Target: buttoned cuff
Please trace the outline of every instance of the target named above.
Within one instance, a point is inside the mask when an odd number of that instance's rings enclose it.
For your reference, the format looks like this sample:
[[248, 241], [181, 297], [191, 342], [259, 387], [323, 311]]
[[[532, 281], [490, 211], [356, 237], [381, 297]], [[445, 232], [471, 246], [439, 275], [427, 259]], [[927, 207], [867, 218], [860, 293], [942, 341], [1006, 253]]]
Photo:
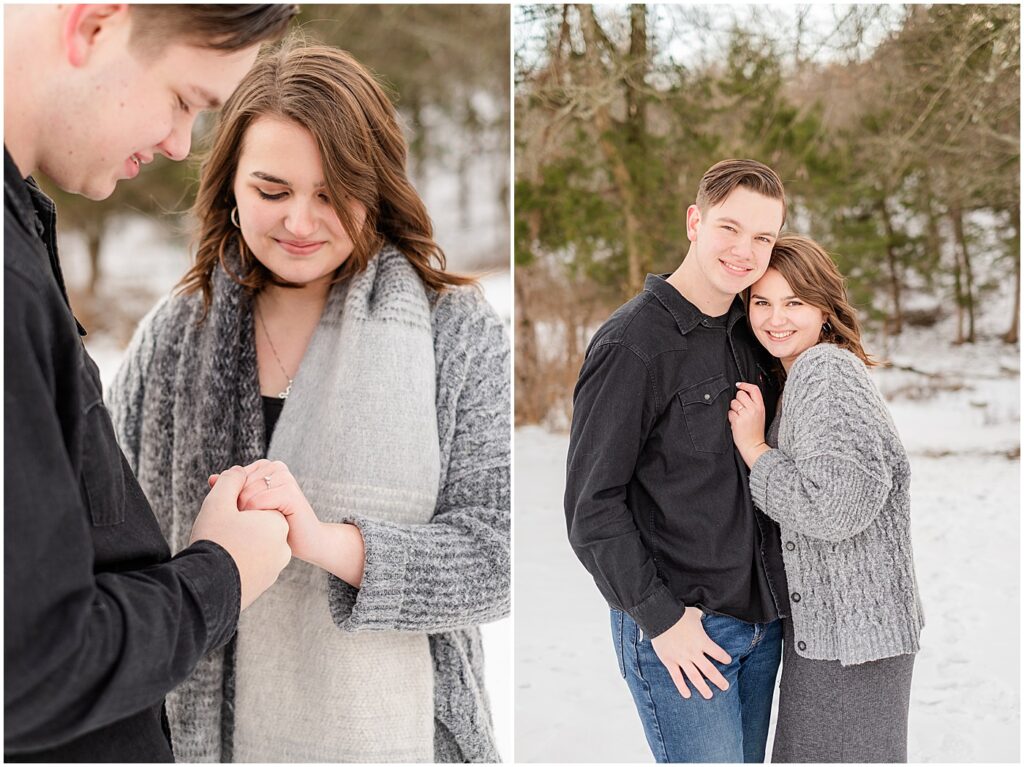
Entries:
[[181, 574], [191, 587], [193, 594], [201, 609], [207, 632], [207, 652], [214, 650], [227, 642], [236, 632], [240, 611], [241, 588], [239, 571], [231, 555], [220, 545], [212, 541], [203, 539], [194, 543], [174, 557]]
[[645, 600], [627, 612], [646, 634], [652, 638], [665, 632], [680, 620], [685, 610], [685, 606], [669, 590], [666, 586], [662, 585]]

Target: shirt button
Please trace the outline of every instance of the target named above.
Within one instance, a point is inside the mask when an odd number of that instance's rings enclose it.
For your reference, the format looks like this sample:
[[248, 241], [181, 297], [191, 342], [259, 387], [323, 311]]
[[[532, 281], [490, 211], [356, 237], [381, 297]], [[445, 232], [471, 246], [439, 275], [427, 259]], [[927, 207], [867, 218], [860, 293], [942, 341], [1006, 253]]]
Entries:
[[800, 640], [797, 644], [798, 649], [802, 651], [806, 650], [806, 643]]
[[705, 393], [704, 396], [704, 400], [710, 400], [710, 395], [709, 393]]
[[795, 544], [791, 541], [787, 541], [785, 545], [787, 550], [792, 551], [796, 549]]
[[797, 592], [795, 592], [791, 594], [791, 600], [794, 602], [799, 602], [801, 599], [801, 595]]

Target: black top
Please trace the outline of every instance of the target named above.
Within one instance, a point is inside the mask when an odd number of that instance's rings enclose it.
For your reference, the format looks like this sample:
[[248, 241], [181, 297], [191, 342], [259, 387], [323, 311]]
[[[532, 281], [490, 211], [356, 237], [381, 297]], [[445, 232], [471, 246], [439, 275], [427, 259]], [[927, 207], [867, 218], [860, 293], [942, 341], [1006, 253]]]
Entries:
[[771, 422], [778, 391], [767, 371], [768, 357], [749, 331], [741, 301], [736, 299], [724, 321], [705, 316], [661, 276], [648, 275], [643, 292], [617, 310], [591, 339], [574, 394], [574, 408], [568, 456], [565, 508], [570, 542], [610, 605], [628, 613], [648, 635], [657, 636], [677, 622], [687, 605], [753, 622], [766, 622], [787, 614], [778, 526], [752, 506], [747, 469], [733, 443], [727, 415], [737, 379], [761, 386]]
[[285, 400], [280, 397], [261, 395], [264, 419], [264, 456], [268, 451], [270, 442], [276, 425], [284, 406]]
[[157, 522], [116, 441], [113, 426], [102, 399], [98, 369], [85, 350], [67, 300], [56, 250], [54, 205], [29, 179], [25, 181], [5, 150], [4, 260], [5, 412], [4, 750], [7, 761], [170, 761], [172, 756], [163, 716], [163, 696], [184, 680], [203, 656], [230, 638], [237, 623], [240, 599], [239, 573], [225, 549], [209, 541], [198, 542], [172, 559]]

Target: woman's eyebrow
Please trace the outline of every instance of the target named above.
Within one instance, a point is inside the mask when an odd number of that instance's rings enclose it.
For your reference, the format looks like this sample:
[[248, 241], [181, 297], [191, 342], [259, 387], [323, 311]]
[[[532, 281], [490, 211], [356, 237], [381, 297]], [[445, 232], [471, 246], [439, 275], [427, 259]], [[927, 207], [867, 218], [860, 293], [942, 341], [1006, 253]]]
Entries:
[[270, 183], [286, 186], [290, 186], [290, 183], [284, 180], [267, 173], [260, 171], [255, 171], [250, 174], [252, 176]]
[[[250, 174], [252, 176], [269, 183], [285, 186], [291, 186], [290, 182], [261, 171], [255, 171]], [[326, 187], [326, 183], [322, 181], [315, 186], [317, 189]]]

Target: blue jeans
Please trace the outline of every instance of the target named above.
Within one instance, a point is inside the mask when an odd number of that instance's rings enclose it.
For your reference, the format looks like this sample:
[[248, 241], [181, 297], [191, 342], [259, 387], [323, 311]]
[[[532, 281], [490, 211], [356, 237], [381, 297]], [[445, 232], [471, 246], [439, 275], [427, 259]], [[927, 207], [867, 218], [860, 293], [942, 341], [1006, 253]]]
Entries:
[[611, 623], [620, 672], [626, 680], [641, 719], [649, 745], [657, 762], [683, 762], [756, 763], [764, 761], [772, 701], [782, 648], [782, 628], [779, 620], [764, 624], [752, 624], [723, 615], [705, 613], [702, 622], [708, 637], [725, 650], [732, 659], [728, 665], [711, 660], [730, 684], [724, 692], [709, 682], [713, 697], [706, 701], [690, 684], [691, 698], [685, 699], [680, 695], [667, 670], [655, 653], [650, 640], [626, 613], [612, 609]]

